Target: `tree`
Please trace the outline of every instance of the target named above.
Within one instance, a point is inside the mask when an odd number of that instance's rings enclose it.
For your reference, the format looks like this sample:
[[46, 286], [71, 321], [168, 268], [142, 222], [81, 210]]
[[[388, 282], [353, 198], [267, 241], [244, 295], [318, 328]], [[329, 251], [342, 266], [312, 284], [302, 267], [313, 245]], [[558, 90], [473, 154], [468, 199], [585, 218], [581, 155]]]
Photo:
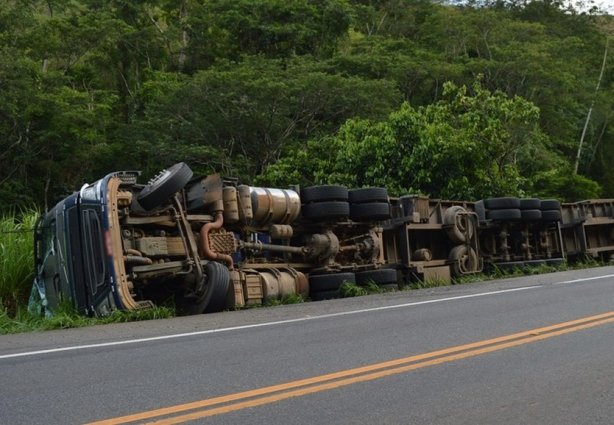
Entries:
[[398, 95], [393, 86], [385, 81], [370, 81], [354, 77], [348, 78], [323, 72], [308, 59], [289, 61], [273, 61], [260, 57], [250, 57], [239, 63], [221, 64], [210, 70], [202, 71], [183, 83], [168, 84], [168, 80], [161, 80], [159, 84], [152, 81], [147, 86], [147, 127], [156, 133], [155, 137], [163, 146], [155, 151], [159, 153], [171, 150], [179, 152], [189, 146], [205, 150], [206, 155], [191, 159], [211, 170], [215, 169], [252, 178], [266, 166], [276, 161], [282, 153], [293, 147], [301, 146], [301, 141], [333, 131], [347, 119], [354, 116], [382, 117], [399, 103]]
[[555, 160], [545, 161], [548, 138], [538, 129], [539, 111], [533, 104], [519, 97], [509, 98], [501, 92], [489, 92], [477, 82], [470, 88], [447, 83], [444, 90], [445, 99], [428, 106], [415, 109], [406, 103], [383, 122], [364, 120], [349, 120], [335, 136], [309, 142], [308, 148], [288, 156], [266, 170], [260, 181], [275, 184], [289, 184], [288, 176], [303, 184], [340, 183], [351, 187], [370, 186], [384, 186], [396, 194], [420, 192], [431, 196], [452, 199], [478, 199], [484, 197], [511, 195], [529, 195], [533, 193], [532, 177], [549, 170], [554, 170], [561, 164]]

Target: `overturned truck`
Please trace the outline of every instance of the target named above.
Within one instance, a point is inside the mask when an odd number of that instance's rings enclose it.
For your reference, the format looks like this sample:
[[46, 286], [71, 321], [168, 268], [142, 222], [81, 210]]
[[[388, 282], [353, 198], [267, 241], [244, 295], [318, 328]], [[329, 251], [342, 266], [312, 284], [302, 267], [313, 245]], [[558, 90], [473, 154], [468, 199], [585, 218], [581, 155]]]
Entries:
[[439, 279], [449, 281], [452, 277], [480, 272], [485, 265], [542, 261], [560, 261], [565, 258], [561, 221], [561, 207], [558, 201], [520, 200], [513, 198], [497, 198], [475, 203], [434, 200], [419, 196], [389, 197], [386, 189], [375, 187], [349, 190], [342, 186], [330, 185], [283, 189], [247, 186], [218, 175], [196, 178], [186, 163], [178, 163], [158, 175], [147, 184], [138, 184], [138, 172], [125, 171], [112, 173], [66, 198], [40, 219], [35, 230], [36, 276], [32, 293], [49, 314], [64, 300], [69, 300], [82, 314], [105, 315], [117, 309], [134, 310], [173, 302], [181, 314], [195, 314], [219, 311], [296, 295], [316, 300], [339, 297], [342, 284], [347, 282], [362, 285], [374, 284], [386, 288], [397, 287], [415, 280]]

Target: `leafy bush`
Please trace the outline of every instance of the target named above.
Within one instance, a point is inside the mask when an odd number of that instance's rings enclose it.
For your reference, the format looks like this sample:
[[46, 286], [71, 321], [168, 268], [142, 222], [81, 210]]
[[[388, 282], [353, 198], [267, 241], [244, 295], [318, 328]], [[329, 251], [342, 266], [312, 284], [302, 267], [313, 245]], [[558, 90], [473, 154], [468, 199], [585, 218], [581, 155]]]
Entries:
[[0, 304], [7, 315], [15, 315], [19, 307], [25, 305], [32, 283], [34, 275], [33, 244], [33, 229], [38, 216], [36, 211], [26, 211], [19, 214], [12, 213], [0, 218]]

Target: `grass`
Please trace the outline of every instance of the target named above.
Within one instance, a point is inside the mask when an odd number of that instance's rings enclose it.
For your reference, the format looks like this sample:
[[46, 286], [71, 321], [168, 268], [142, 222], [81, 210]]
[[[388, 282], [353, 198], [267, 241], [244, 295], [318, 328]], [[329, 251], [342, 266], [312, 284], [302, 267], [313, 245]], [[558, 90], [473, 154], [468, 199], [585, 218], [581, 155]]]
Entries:
[[167, 307], [157, 307], [148, 309], [129, 311], [115, 311], [107, 317], [86, 317], [80, 314], [74, 309], [70, 303], [64, 303], [59, 306], [51, 317], [40, 316], [32, 314], [22, 307], [18, 309], [15, 315], [10, 316], [5, 309], [0, 310], [0, 334], [9, 334], [25, 332], [75, 328], [102, 324], [119, 323], [175, 317], [175, 309]]
[[378, 286], [374, 281], [369, 281], [366, 285], [360, 286], [352, 282], [345, 282], [341, 285], [339, 289], [341, 297], [344, 298], [362, 296], [373, 294], [377, 294], [387, 292], [387, 290]]
[[424, 280], [425, 281], [420, 280], [410, 283], [402, 288], [405, 290], [410, 290], [430, 288], [438, 287], [443, 286], [448, 286], [452, 284], [452, 283], [444, 279], [440, 278], [432, 278]]
[[305, 301], [302, 295], [298, 294], [289, 294], [291, 295], [284, 296], [280, 299], [271, 299], [266, 301], [261, 305], [252, 305], [246, 306], [246, 308], [259, 307], [261, 306], [264, 307], [281, 305], [302, 303]]
[[0, 218], [0, 306], [7, 314], [15, 316], [20, 305], [25, 305], [31, 288], [34, 276], [33, 229], [38, 216], [36, 211], [32, 210], [19, 213], [11, 213]]

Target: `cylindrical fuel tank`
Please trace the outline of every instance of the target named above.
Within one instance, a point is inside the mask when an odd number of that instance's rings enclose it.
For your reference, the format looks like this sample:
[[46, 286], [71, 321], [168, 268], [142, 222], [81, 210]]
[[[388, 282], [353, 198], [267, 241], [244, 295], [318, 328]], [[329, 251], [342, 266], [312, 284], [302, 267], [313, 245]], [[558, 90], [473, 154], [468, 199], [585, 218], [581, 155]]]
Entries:
[[259, 226], [273, 224], [290, 224], [299, 216], [301, 207], [299, 194], [293, 190], [269, 188], [250, 187], [250, 191], [253, 216], [253, 224]]

